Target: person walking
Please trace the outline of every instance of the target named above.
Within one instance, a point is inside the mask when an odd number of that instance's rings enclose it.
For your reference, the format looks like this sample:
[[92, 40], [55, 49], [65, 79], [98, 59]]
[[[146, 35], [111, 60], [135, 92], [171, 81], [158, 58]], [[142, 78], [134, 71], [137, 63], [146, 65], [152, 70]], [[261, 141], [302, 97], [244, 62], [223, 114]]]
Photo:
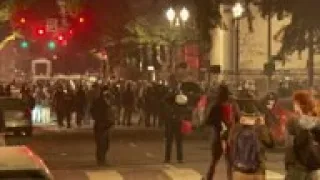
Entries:
[[228, 135], [230, 129], [234, 124], [237, 120], [238, 114], [238, 109], [230, 99], [230, 93], [229, 88], [225, 85], [219, 85], [218, 92], [216, 101], [210, 110], [209, 115], [205, 123], [207, 125], [212, 128], [212, 158], [210, 166], [207, 175], [207, 180], [213, 180], [214, 178], [216, 165], [217, 165], [222, 155], [225, 154], [227, 170], [227, 180], [231, 180], [232, 175], [231, 168], [231, 160], [226, 148]]
[[96, 146], [96, 157], [97, 165], [100, 166], [105, 166], [106, 164], [106, 154], [109, 149], [110, 137], [110, 129], [114, 124], [113, 114], [112, 111], [111, 106], [108, 102], [107, 98], [102, 90], [101, 92], [97, 92], [97, 94], [94, 99], [92, 103], [91, 111], [91, 115], [94, 121], [94, 134]]

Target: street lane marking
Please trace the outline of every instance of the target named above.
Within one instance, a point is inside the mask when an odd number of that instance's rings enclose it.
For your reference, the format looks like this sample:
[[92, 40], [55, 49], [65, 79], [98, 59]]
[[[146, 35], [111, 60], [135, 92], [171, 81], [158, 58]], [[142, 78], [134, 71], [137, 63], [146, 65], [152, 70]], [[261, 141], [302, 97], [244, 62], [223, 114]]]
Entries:
[[267, 179], [273, 180], [280, 179], [284, 179], [285, 177], [285, 175], [278, 173], [274, 171], [268, 170], [266, 170], [266, 175]]
[[134, 143], [132, 142], [128, 144], [132, 147], [136, 147], [138, 146]]
[[87, 171], [86, 174], [89, 179], [90, 180], [124, 180], [124, 179], [121, 174], [114, 170], [98, 170], [96, 171]]
[[167, 178], [171, 180], [200, 180], [202, 179], [202, 175], [196, 171], [190, 168], [177, 168], [171, 165], [166, 165], [167, 169], [164, 169], [163, 171]]

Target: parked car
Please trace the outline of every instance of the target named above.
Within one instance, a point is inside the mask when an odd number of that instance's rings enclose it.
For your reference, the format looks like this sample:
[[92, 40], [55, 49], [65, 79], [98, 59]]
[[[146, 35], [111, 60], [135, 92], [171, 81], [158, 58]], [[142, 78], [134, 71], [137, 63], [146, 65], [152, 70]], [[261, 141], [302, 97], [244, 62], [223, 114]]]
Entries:
[[50, 171], [41, 158], [31, 151], [28, 147], [24, 146], [16, 146], [12, 147], [0, 147], [0, 175], [1, 179], [24, 180], [54, 180], [53, 176]]
[[33, 129], [31, 117], [31, 110], [28, 106], [23, 100], [19, 98], [5, 97], [1, 97], [0, 100], [0, 124], [2, 131], [3, 131], [7, 134], [20, 135], [24, 135], [31, 136], [32, 134], [32, 129]]

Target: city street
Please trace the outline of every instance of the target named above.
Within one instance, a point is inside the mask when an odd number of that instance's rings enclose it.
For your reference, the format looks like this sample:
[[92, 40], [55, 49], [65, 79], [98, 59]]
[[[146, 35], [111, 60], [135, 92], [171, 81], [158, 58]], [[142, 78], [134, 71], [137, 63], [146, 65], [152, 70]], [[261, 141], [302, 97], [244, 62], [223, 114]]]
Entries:
[[[210, 155], [209, 144], [207, 140], [196, 140], [196, 138], [189, 138], [185, 141], [184, 150], [185, 164], [177, 164], [174, 157], [171, 165], [162, 164], [164, 151], [162, 131], [154, 129], [148, 130], [141, 128], [122, 128], [115, 130], [112, 134], [112, 140], [110, 152], [108, 155], [108, 162], [109, 166], [104, 168], [98, 168], [95, 164], [94, 154], [95, 149], [92, 132], [88, 129], [61, 130], [61, 131], [40, 129], [36, 132], [34, 137], [30, 139], [21, 139], [11, 138], [8, 140], [10, 144], [17, 143], [26, 144], [33, 150], [43, 158], [58, 180], [84, 180], [88, 179], [99, 180], [147, 180], [151, 179], [160, 180], [177, 180], [181, 179], [190, 180], [200, 180], [202, 175], [207, 171], [210, 159]], [[278, 153], [268, 153], [269, 160], [268, 165], [268, 179], [273, 180], [282, 179], [283, 170], [282, 163], [283, 156]], [[225, 172], [224, 163], [222, 160], [218, 168], [218, 179], [225, 180]], [[172, 156], [175, 157], [175, 152]]]

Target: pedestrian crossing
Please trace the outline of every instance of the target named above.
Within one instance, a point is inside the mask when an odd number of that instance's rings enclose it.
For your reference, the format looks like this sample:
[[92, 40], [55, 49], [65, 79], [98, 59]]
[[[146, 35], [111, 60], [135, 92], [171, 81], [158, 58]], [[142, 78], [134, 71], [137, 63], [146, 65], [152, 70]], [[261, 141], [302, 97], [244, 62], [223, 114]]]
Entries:
[[[135, 179], [144, 180], [202, 180], [203, 174], [192, 168], [180, 168], [173, 165], [162, 165], [164, 166], [153, 168], [142, 168], [136, 167], [138, 168], [122, 169], [114, 169], [110, 168], [93, 170], [88, 170], [84, 171], [83, 175], [85, 176], [83, 179], [90, 180], [137, 180]], [[266, 172], [267, 180], [280, 180], [284, 179], [284, 173], [274, 172], [276, 171], [267, 170]], [[223, 172], [216, 172], [220, 174], [219, 179], [224, 176]], [[73, 180], [69, 173], [69, 176], [65, 179]], [[64, 180], [65, 176], [61, 175], [59, 179]], [[77, 176], [76, 180], [81, 179]]]
[[108, 179], [113, 180], [124, 180], [123, 176], [119, 173], [117, 171], [109, 170], [104, 170], [106, 171], [101, 170], [98, 170], [94, 171], [90, 171], [86, 172], [86, 174], [88, 178], [88, 179], [93, 180], [110, 180]]

